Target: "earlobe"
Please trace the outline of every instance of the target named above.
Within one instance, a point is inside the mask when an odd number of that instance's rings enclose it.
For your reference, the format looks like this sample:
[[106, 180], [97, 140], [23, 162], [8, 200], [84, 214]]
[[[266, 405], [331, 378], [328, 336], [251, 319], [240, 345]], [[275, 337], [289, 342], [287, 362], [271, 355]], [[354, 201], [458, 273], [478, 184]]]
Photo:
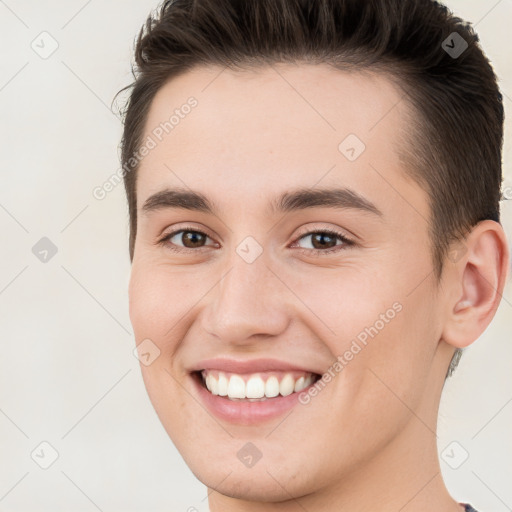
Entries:
[[464, 242], [467, 249], [460, 260], [456, 262], [446, 261], [447, 282], [455, 290], [447, 304], [447, 320], [444, 327], [442, 338], [449, 344], [457, 348], [467, 347], [479, 337], [490, 323], [495, 314], [501, 300], [508, 273], [509, 251], [505, 234], [501, 225], [495, 221], [487, 220], [481, 222], [474, 227]]

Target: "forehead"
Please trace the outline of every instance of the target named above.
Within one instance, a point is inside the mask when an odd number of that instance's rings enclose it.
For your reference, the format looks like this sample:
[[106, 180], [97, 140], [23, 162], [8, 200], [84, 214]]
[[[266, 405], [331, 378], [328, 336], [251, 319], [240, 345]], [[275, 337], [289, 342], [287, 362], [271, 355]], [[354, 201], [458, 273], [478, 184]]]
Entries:
[[201, 191], [221, 203], [223, 198], [257, 201], [294, 186], [306, 187], [340, 185], [362, 191], [376, 199], [384, 208], [395, 205], [397, 197], [396, 187], [400, 187], [412, 203], [425, 203], [425, 194], [418, 185], [407, 179], [396, 149], [407, 143], [403, 138], [408, 131], [407, 117], [411, 110], [403, 97], [403, 92], [382, 74], [340, 71], [323, 64], [278, 64], [239, 72], [219, 67], [198, 67], [168, 81], [158, 92], [152, 102], [145, 125], [143, 140], [153, 140], [154, 146], [141, 162], [137, 182], [138, 208], [145, 198], [166, 186], [188, 187]]

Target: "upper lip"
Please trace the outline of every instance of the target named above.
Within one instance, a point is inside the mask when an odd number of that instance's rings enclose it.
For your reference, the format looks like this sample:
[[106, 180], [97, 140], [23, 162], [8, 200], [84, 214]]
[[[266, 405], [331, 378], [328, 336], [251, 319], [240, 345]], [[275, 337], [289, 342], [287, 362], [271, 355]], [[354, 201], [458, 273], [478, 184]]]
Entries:
[[229, 372], [242, 374], [247, 373], [254, 373], [266, 371], [302, 371], [312, 373], [316, 373], [304, 366], [293, 364], [277, 359], [263, 358], [248, 360], [239, 360], [228, 358], [214, 358], [198, 362], [190, 371], [198, 371], [206, 369], [212, 369]]

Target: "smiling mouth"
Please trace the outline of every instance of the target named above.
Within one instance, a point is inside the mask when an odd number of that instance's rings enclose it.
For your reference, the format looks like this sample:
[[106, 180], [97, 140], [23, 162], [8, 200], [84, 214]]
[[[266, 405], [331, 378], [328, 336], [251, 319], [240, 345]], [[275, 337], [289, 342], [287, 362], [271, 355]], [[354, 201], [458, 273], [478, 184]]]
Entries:
[[321, 378], [320, 374], [302, 371], [291, 371], [285, 372], [271, 371], [246, 374], [240, 374], [209, 369], [193, 372], [201, 385], [213, 395], [233, 401], [245, 401], [250, 402], [265, 401], [298, 393], [311, 385]]

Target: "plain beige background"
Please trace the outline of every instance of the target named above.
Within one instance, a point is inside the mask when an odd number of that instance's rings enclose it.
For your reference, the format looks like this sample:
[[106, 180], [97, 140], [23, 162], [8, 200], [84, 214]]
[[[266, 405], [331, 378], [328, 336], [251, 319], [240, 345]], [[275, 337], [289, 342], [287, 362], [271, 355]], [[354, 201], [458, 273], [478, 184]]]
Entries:
[[[115, 93], [131, 81], [130, 64], [134, 37], [156, 2], [144, 0], [129, 3], [121, 0], [57, 1], [0, 0], [0, 33], [3, 60], [0, 69], [1, 168], [0, 227], [2, 235], [0, 277], [0, 331], [2, 338], [0, 367], [0, 510], [41, 512], [58, 510], [89, 511], [207, 511], [206, 488], [194, 478], [163, 430], [145, 392], [137, 360], [133, 355], [134, 341], [127, 308], [127, 287], [129, 272], [127, 211], [123, 185], [118, 185], [101, 201], [92, 192], [119, 169], [117, 146], [122, 132], [119, 120], [108, 110]], [[446, 383], [439, 419], [439, 450], [444, 478], [454, 498], [472, 503], [480, 512], [512, 511], [512, 438], [510, 434], [512, 422], [512, 296], [510, 283], [493, 324], [463, 357], [455, 376]], [[512, 112], [512, 55], [510, 44], [511, 0], [450, 0], [447, 5], [475, 26], [500, 78], [507, 113]], [[504, 155], [508, 197], [512, 199], [512, 130], [508, 119]], [[50, 240], [58, 252], [43, 263], [32, 251], [43, 236]], [[503, 202], [503, 223], [512, 241], [512, 201]]]

